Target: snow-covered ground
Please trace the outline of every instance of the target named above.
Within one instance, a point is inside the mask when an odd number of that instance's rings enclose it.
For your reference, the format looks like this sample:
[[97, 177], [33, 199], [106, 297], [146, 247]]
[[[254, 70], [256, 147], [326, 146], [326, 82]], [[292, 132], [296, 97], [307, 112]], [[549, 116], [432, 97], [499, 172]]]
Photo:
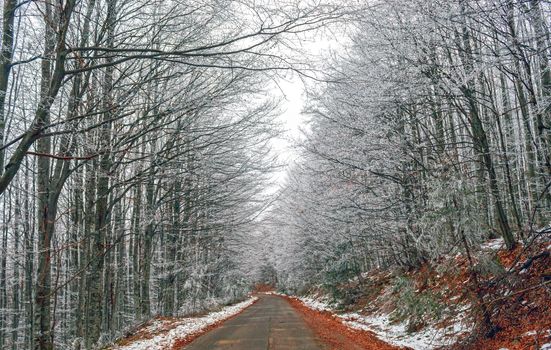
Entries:
[[[168, 331], [157, 335], [150, 339], [139, 340], [124, 346], [114, 346], [111, 350], [154, 350], [171, 349], [176, 340], [184, 338], [199, 332], [211, 325], [224, 320], [238, 313], [256, 301], [258, 297], [252, 297], [247, 300], [237, 304], [225, 307], [219, 311], [210, 313], [204, 317], [184, 318], [173, 323], [174, 327]], [[148, 327], [148, 332], [154, 332], [162, 326], [157, 321]]]
[[458, 335], [468, 331], [467, 327], [463, 323], [458, 322], [449, 327], [440, 329], [428, 325], [418, 332], [410, 333], [407, 332], [407, 323], [405, 322], [395, 324], [391, 322], [388, 315], [374, 315], [366, 316], [355, 313], [339, 315], [348, 326], [356, 329], [372, 331], [382, 340], [391, 344], [401, 346], [406, 346], [417, 350], [430, 350], [438, 347], [447, 346], [455, 343]]
[[495, 239], [490, 240], [480, 245], [481, 250], [486, 251], [496, 251], [505, 247], [505, 244], [503, 238], [497, 238]]
[[307, 306], [312, 309], [320, 311], [331, 311], [333, 310], [330, 305], [327, 299], [322, 298], [314, 299], [316, 298], [304, 297], [297, 298], [304, 303]]
[[[342, 319], [343, 323], [352, 328], [370, 331], [376, 334], [378, 338], [388, 343], [399, 346], [406, 346], [418, 350], [431, 350], [435, 348], [445, 346], [454, 343], [458, 335], [468, 331], [468, 327], [460, 320], [456, 323], [446, 328], [440, 329], [430, 326], [424, 327], [421, 331], [413, 333], [407, 333], [407, 322], [397, 323], [392, 323], [388, 314], [371, 315], [367, 316], [356, 313], [337, 314], [337, 316]], [[332, 307], [326, 300], [304, 297], [298, 298], [307, 306], [313, 309], [321, 311], [331, 311]]]

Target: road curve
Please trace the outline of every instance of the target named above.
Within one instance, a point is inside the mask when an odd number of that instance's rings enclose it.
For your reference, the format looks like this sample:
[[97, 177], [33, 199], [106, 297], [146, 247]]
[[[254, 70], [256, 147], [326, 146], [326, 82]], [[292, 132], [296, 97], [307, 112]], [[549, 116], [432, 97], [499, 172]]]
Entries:
[[260, 295], [257, 302], [235, 317], [225, 322], [217, 328], [198, 338], [183, 349], [190, 350], [226, 350], [230, 349], [249, 350], [320, 350], [329, 349], [316, 336], [293, 307], [284, 298], [268, 295]]

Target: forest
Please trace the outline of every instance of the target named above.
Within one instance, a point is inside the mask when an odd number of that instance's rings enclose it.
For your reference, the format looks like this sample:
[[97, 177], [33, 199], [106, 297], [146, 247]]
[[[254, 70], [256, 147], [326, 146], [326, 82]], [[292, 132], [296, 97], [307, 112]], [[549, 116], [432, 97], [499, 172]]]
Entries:
[[[396, 321], [408, 322], [408, 331], [415, 332], [444, 316], [457, 319], [460, 312], [447, 309], [452, 288], [463, 294], [456, 296], [469, 310], [470, 336], [455, 338], [457, 349], [492, 348], [483, 341], [513, 334], [512, 320], [534, 324], [535, 350], [551, 340], [551, 37], [551, 2], [539, 0], [2, 0], [0, 72], [0, 339], [1, 349], [104, 349], [153, 317], [183, 317], [241, 301], [259, 285], [289, 295], [321, 297], [347, 310], [390, 288]], [[301, 112], [298, 130], [289, 131], [282, 117], [290, 106], [282, 84], [289, 81], [300, 87]], [[442, 284], [441, 275], [450, 279], [440, 292], [430, 289]], [[484, 250], [489, 241], [501, 244], [499, 250]]]

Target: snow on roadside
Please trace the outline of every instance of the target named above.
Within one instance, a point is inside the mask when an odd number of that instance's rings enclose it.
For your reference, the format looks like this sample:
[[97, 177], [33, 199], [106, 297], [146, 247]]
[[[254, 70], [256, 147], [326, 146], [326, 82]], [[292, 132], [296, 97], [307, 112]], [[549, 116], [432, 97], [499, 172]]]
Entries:
[[452, 344], [457, 340], [457, 336], [468, 331], [467, 327], [460, 321], [446, 328], [441, 329], [430, 326], [426, 326], [422, 330], [412, 333], [407, 333], [407, 322], [392, 323], [388, 315], [375, 315], [367, 316], [354, 313], [338, 315], [345, 323], [352, 328], [370, 331], [376, 334], [378, 338], [393, 345], [410, 347], [416, 350], [431, 350], [440, 347]]
[[203, 317], [191, 318], [184, 318], [175, 323], [175, 327], [167, 332], [157, 335], [150, 339], [139, 340], [124, 346], [114, 346], [111, 350], [160, 350], [172, 348], [173, 344], [179, 339], [185, 338], [191, 335], [199, 332], [211, 325], [224, 320], [238, 313], [252, 304], [259, 298], [252, 297], [247, 300], [234, 305], [224, 307], [221, 311], [213, 312]]
[[312, 309], [319, 311], [332, 311], [332, 309], [327, 301], [328, 300], [321, 299], [317, 299], [306, 297], [300, 297], [299, 300], [301, 301], [307, 306]]
[[[467, 327], [460, 317], [456, 323], [446, 328], [440, 329], [434, 327], [428, 326], [417, 332], [411, 333], [407, 333], [407, 322], [395, 324], [390, 320], [389, 315], [384, 314], [367, 316], [356, 313], [348, 313], [344, 314], [337, 314], [344, 324], [352, 328], [372, 332], [380, 339], [390, 344], [412, 348], [415, 350], [431, 350], [440, 347], [452, 344], [457, 340], [457, 336], [468, 331]], [[334, 312], [328, 300], [321, 298], [299, 297], [298, 299], [311, 309], [322, 311], [329, 311]]]

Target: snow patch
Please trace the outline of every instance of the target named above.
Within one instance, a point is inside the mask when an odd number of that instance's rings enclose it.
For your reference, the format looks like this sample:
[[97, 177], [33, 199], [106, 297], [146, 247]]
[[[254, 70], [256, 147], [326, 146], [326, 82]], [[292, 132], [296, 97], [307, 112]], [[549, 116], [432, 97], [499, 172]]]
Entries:
[[[111, 350], [159, 350], [172, 348], [173, 344], [179, 339], [185, 338], [193, 334], [197, 333], [211, 325], [224, 320], [238, 313], [256, 301], [258, 297], [253, 297], [249, 299], [234, 305], [224, 307], [221, 311], [213, 312], [203, 317], [191, 318], [184, 318], [174, 324], [176, 326], [167, 332], [157, 335], [150, 339], [140, 340], [124, 346], [115, 346]], [[154, 329], [158, 328], [159, 324], [154, 323], [150, 327]]]
[[[465, 304], [457, 310], [457, 315], [454, 323], [446, 327], [440, 328], [433, 325], [428, 325], [418, 332], [408, 333], [407, 328], [407, 322], [396, 323], [391, 321], [390, 314], [375, 314], [366, 316], [358, 313], [353, 313], [337, 314], [344, 324], [352, 328], [372, 332], [380, 339], [390, 344], [407, 347], [417, 350], [430, 350], [448, 346], [455, 343], [460, 335], [470, 332], [473, 324], [467, 319], [466, 312], [470, 306]], [[317, 296], [313, 297], [292, 297], [301, 301], [308, 307], [315, 310], [335, 312], [329, 299], [322, 296]]]
[[445, 328], [440, 329], [430, 326], [424, 327], [420, 332], [410, 333], [407, 332], [407, 322], [393, 324], [389, 318], [389, 316], [384, 314], [380, 315], [365, 316], [357, 313], [349, 313], [338, 316], [343, 319], [344, 323], [352, 328], [363, 330], [370, 331], [376, 334], [378, 338], [393, 345], [410, 347], [416, 350], [431, 350], [440, 347], [449, 345], [454, 343], [459, 335], [468, 331], [467, 326], [461, 320], [454, 324]]
[[329, 304], [329, 303], [326, 299], [320, 298], [317, 299], [306, 297], [297, 298], [304, 303], [307, 306], [312, 309], [319, 311], [332, 311], [332, 309]]
[[497, 238], [488, 241], [482, 244], [481, 247], [482, 250], [487, 250], [496, 251], [504, 247], [505, 246], [503, 238]]

